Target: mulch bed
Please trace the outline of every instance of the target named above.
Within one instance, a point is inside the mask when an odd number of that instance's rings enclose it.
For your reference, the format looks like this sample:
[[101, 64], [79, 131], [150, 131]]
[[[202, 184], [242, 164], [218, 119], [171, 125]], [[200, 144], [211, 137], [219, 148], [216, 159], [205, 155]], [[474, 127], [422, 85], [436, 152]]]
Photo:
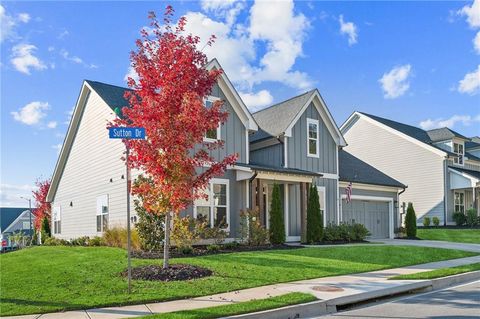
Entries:
[[[136, 267], [132, 268], [132, 279], [138, 280], [161, 281], [169, 282], [170, 281], [182, 281], [196, 279], [204, 277], [210, 276], [214, 273], [211, 270], [204, 268], [192, 265], [184, 264], [172, 264], [169, 268], [165, 269], [160, 265], [149, 265]], [[127, 270], [126, 270], [120, 274], [125, 277], [127, 276]]]
[[[175, 249], [172, 249], [169, 254], [171, 258], [181, 258], [203, 256], [208, 255], [229, 253], [238, 252], [258, 251], [273, 250], [279, 250], [284, 249], [286, 250], [303, 248], [302, 246], [280, 245], [269, 245], [255, 246], [241, 245], [228, 249], [221, 246], [219, 250], [215, 251], [211, 251], [206, 248], [208, 246], [202, 245], [200, 246], [195, 246], [191, 254], [185, 254]], [[132, 251], [132, 257], [142, 259], [163, 259], [163, 251]]]

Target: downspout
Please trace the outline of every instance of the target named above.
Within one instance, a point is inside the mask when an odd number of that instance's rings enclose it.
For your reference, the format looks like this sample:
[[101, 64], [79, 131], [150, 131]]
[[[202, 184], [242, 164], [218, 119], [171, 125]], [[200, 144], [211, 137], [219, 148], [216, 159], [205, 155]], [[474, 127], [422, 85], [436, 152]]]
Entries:
[[258, 174], [257, 170], [256, 172], [255, 170], [254, 173], [251, 178], [250, 178], [248, 183], [249, 187], [249, 205], [250, 209], [254, 209], [254, 207], [252, 207], [253, 200], [252, 185], [253, 180], [255, 179]]

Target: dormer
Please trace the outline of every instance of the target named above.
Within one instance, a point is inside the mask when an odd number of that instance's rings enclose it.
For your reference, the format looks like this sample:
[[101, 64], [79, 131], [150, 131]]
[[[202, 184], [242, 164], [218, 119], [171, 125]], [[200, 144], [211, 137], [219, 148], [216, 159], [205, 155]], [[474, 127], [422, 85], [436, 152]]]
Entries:
[[449, 152], [453, 160], [454, 165], [464, 166], [465, 162], [465, 142], [469, 142], [468, 138], [448, 128], [444, 127], [444, 128], [435, 129], [427, 131], [427, 135], [428, 134], [432, 142], [432, 144]]

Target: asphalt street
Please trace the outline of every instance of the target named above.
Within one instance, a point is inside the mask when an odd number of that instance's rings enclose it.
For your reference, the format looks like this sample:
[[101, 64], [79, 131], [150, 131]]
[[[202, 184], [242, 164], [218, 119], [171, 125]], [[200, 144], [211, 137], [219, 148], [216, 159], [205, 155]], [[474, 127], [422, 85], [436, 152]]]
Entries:
[[452, 287], [442, 290], [407, 296], [381, 303], [368, 304], [359, 308], [324, 316], [316, 317], [322, 319], [331, 318], [339, 319], [362, 318], [375, 319], [379, 318], [396, 319], [418, 319], [427, 318], [431, 319], [448, 318], [457, 319], [476, 318], [480, 318], [480, 280], [472, 283], [464, 284]]

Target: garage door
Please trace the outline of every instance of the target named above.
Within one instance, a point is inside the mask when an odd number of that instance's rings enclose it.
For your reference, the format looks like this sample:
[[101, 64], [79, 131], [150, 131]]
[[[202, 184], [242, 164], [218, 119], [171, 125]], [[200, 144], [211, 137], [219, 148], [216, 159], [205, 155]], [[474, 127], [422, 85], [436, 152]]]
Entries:
[[389, 202], [357, 200], [354, 199], [348, 203], [343, 199], [342, 206], [343, 216], [342, 220], [345, 222], [352, 222], [364, 224], [371, 234], [370, 238], [389, 238]]

